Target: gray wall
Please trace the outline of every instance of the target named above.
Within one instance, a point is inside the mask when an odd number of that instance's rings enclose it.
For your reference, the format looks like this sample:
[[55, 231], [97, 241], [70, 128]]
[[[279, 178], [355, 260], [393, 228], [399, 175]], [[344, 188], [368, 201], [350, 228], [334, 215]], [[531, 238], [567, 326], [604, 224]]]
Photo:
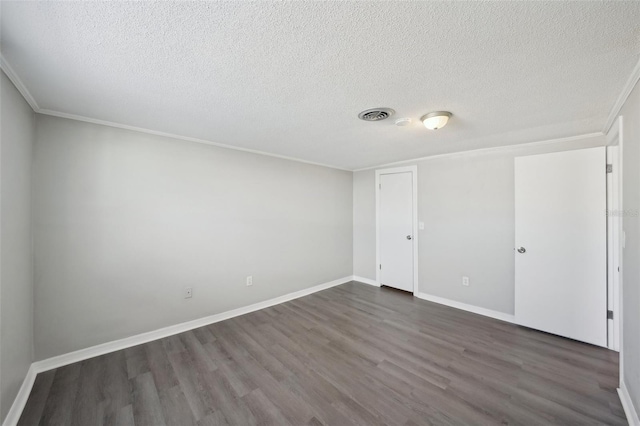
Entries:
[[33, 111], [3, 72], [0, 72], [0, 128], [0, 269], [0, 422], [4, 420], [24, 379], [33, 358], [33, 285], [31, 215], [31, 182], [32, 150], [35, 134]]
[[[624, 381], [629, 391], [632, 400], [635, 404], [636, 412], [640, 413], [640, 218], [636, 215], [631, 214], [623, 217], [623, 225], [626, 235], [626, 246], [623, 252], [623, 346]], [[631, 212], [640, 210], [640, 85], [636, 84], [635, 88], [623, 107], [620, 114], [624, 117], [623, 142], [623, 210]]]
[[[38, 115], [34, 181], [35, 285], [35, 339], [37, 360], [236, 308], [352, 275], [352, 173], [348, 172], [82, 122]], [[183, 299], [183, 288], [193, 286], [193, 299]], [[253, 275], [253, 287], [245, 287], [245, 276]]]
[[[413, 163], [418, 165], [418, 220], [425, 223], [425, 230], [419, 231], [419, 291], [424, 293], [510, 314], [514, 312], [514, 249], [515, 227], [514, 198], [514, 160], [516, 156], [604, 145], [604, 136], [536, 147], [515, 147], [495, 152], [468, 153], [424, 160]], [[354, 226], [354, 274], [375, 280], [375, 173], [369, 170], [354, 173], [354, 220], [362, 222]], [[462, 276], [469, 276], [471, 285], [467, 288], [461, 285]]]
[[[370, 170], [353, 174], [353, 274], [359, 277], [375, 279], [376, 275], [375, 266], [376, 247], [375, 224], [375, 174], [374, 170]], [[370, 212], [374, 212], [373, 216]]]

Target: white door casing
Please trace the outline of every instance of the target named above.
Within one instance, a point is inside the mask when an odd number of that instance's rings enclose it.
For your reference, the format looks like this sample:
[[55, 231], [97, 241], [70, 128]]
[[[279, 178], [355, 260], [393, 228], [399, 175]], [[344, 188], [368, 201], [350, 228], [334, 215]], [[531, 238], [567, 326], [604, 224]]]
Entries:
[[613, 278], [613, 303], [614, 317], [613, 326], [614, 330], [613, 349], [619, 351], [619, 365], [620, 387], [623, 387], [624, 369], [624, 358], [623, 354], [624, 348], [623, 331], [623, 305], [622, 301], [624, 297], [624, 269], [623, 260], [624, 240], [623, 215], [625, 207], [623, 197], [623, 169], [624, 135], [623, 129], [624, 117], [620, 115], [612, 125], [607, 134], [607, 146], [616, 148], [611, 153], [617, 157], [617, 165], [614, 161], [614, 175], [617, 177], [613, 179], [612, 191], [615, 195], [613, 208], [619, 210], [610, 232], [613, 233], [612, 239], [615, 246], [610, 254], [609, 260], [613, 263], [615, 274]]
[[616, 145], [607, 146], [607, 164], [612, 166], [612, 171], [607, 173], [607, 241], [608, 246], [607, 251], [607, 302], [608, 310], [612, 311], [613, 318], [608, 319], [608, 348], [619, 352], [619, 307], [620, 247], [620, 223], [622, 219], [622, 210], [619, 202], [620, 198], [618, 192], [620, 175], [619, 148], [616, 140]]
[[376, 277], [379, 284], [415, 293], [418, 289], [417, 278], [417, 166], [410, 166], [376, 171], [376, 238], [377, 248]]
[[607, 244], [606, 229], [606, 159], [604, 147], [515, 158], [515, 209], [516, 213], [515, 290], [515, 320], [521, 325], [601, 346], [607, 347], [607, 280], [606, 255]]

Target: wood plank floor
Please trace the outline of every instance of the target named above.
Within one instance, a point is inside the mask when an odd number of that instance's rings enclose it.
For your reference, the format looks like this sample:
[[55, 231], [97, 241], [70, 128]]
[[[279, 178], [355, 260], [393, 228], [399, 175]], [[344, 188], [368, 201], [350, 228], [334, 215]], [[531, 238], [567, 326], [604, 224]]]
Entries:
[[24, 425], [248, 425], [259, 424], [292, 425], [547, 424], [627, 424], [617, 395], [618, 355], [614, 352], [417, 299], [406, 293], [352, 282], [263, 310], [181, 334], [39, 374], [19, 424]]

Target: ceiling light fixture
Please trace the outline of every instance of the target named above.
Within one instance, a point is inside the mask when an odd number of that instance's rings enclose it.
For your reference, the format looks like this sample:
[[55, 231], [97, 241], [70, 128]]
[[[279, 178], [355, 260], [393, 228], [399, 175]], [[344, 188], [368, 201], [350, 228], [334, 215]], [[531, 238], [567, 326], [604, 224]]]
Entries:
[[435, 111], [427, 114], [421, 117], [421, 121], [426, 128], [432, 130], [436, 130], [441, 128], [445, 126], [452, 115], [450, 112], [444, 111]]

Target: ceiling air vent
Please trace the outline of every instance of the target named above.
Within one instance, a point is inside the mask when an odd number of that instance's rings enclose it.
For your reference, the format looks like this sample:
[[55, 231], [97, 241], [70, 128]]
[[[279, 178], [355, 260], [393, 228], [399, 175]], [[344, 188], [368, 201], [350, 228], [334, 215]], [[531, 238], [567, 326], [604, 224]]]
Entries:
[[381, 121], [391, 116], [396, 112], [390, 108], [372, 108], [374, 109], [369, 109], [362, 112], [357, 116], [364, 121]]

